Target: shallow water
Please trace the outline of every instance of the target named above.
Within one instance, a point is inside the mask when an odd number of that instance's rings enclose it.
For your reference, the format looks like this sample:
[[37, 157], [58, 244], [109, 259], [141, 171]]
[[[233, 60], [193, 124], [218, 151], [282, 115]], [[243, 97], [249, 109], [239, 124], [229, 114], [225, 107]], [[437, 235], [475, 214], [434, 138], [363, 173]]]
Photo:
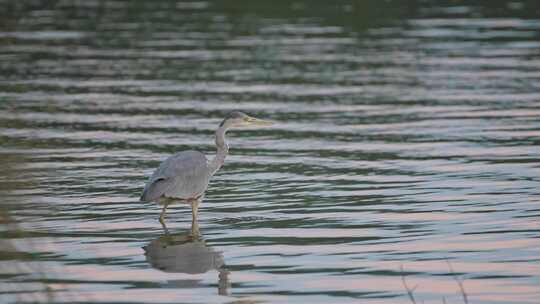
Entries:
[[[44, 301], [63, 302], [225, 303], [242, 300], [283, 303], [410, 303], [405, 284], [420, 303], [463, 303], [461, 281], [469, 303], [537, 303], [540, 296], [540, 148], [540, 11], [535, 1], [496, 2], [410, 1], [409, 5], [378, 1], [320, 3], [276, 1], [266, 4], [253, 1], [177, 2], [82, 1], [76, 8], [71, 2], [0, 2], [7, 9], [0, 14], [0, 152], [2, 160], [2, 229], [0, 233], [0, 296], [3, 303]], [[228, 132], [231, 153], [224, 168], [214, 177], [199, 213], [200, 239], [190, 238], [191, 211], [183, 205], [169, 209], [168, 224], [171, 235], [165, 235], [158, 221], [159, 206], [137, 202], [144, 183], [159, 162], [176, 151], [193, 148], [213, 154], [213, 132], [225, 114], [238, 109], [279, 123], [273, 127]]]

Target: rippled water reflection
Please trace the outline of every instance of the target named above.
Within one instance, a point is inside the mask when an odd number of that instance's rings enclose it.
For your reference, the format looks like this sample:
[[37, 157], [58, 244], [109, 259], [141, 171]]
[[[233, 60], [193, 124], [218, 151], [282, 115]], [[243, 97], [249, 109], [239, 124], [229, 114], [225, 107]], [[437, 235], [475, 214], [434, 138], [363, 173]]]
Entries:
[[[470, 303], [536, 303], [540, 297], [539, 184], [540, 93], [540, 12], [536, 1], [423, 2], [342, 1], [327, 3], [272, 1], [149, 2], [103, 1], [65, 2], [30, 1], [26, 3], [0, 1], [5, 10], [0, 13], [0, 151], [2, 162], [0, 293], [3, 301], [198, 303], [219, 303], [237, 300], [300, 303], [410, 303], [401, 277], [414, 287], [417, 301], [463, 303], [455, 277], [463, 279]], [[213, 132], [225, 113], [239, 109], [280, 123], [272, 128], [229, 132], [231, 154], [225, 166], [213, 180], [199, 214], [201, 238], [191, 238], [189, 209], [180, 206], [169, 210], [169, 236], [159, 227], [159, 206], [137, 202], [147, 176], [169, 154], [189, 147], [213, 154]]]

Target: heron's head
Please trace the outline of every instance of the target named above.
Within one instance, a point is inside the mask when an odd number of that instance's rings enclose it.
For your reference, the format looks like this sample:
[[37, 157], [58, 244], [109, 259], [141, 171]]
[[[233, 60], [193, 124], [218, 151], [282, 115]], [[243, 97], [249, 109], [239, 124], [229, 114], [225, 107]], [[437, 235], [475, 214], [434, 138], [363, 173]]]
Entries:
[[226, 118], [224, 119], [220, 125], [220, 127], [225, 126], [228, 128], [244, 127], [251, 126], [268, 126], [273, 124], [273, 122], [252, 117], [242, 112], [235, 111], [228, 114]]

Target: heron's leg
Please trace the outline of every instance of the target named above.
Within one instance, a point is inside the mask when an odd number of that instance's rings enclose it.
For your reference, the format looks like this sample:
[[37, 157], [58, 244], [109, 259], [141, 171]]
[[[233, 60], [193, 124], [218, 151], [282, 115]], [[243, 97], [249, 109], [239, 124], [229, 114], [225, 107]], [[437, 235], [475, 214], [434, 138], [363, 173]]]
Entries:
[[194, 200], [191, 202], [192, 212], [192, 220], [193, 222], [197, 221], [198, 217], [198, 208], [199, 202], [198, 200]]
[[165, 226], [164, 222], [165, 218], [166, 210], [168, 206], [168, 202], [164, 203], [162, 211], [160, 215], [160, 216], [159, 220], [162, 225]]
[[199, 238], [200, 235], [198, 222], [196, 219], [192, 221], [191, 230], [191, 236], [194, 238]]
[[160, 221], [165, 234], [166, 235], [167, 235], [168, 237], [169, 233], [168, 229], [164, 221], [162, 222]]
[[198, 208], [199, 204], [201, 201], [201, 199], [198, 199], [191, 201], [192, 213], [192, 224], [191, 228], [192, 236], [194, 237], [198, 237], [199, 235], [198, 215]]

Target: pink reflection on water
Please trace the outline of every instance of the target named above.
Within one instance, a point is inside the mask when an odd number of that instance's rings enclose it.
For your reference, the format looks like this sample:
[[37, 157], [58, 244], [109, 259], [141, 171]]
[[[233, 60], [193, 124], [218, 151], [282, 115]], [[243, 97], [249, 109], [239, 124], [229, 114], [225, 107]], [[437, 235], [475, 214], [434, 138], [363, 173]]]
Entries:
[[379, 219], [377, 220], [392, 221], [405, 221], [409, 222], [422, 221], [450, 221], [471, 219], [477, 217], [476, 215], [453, 212], [412, 212], [408, 213], [402, 212], [397, 212], [393, 213], [387, 212], [389, 213], [378, 213], [367, 215]]
[[[361, 275], [359, 276], [353, 276], [326, 278], [319, 278], [301, 283], [300, 288], [310, 290], [337, 291], [355, 291], [388, 292], [400, 294], [405, 294], [406, 290], [401, 276], [369, 276]], [[533, 295], [540, 295], [537, 286], [531, 285], [515, 285], [515, 281], [511, 280], [496, 280], [468, 279], [463, 281], [464, 288], [471, 303], [481, 299], [484, 300], [489, 299], [497, 301], [506, 300], [511, 301], [515, 301], [519, 299], [531, 299]], [[428, 298], [442, 299], [443, 296], [451, 303], [458, 302], [462, 302], [460, 289], [458, 284], [453, 277], [449, 276], [443, 277], [429, 277], [406, 276], [407, 285], [411, 288], [416, 286], [414, 293], [418, 299]], [[517, 296], [515, 295], [520, 293], [523, 297]]]

